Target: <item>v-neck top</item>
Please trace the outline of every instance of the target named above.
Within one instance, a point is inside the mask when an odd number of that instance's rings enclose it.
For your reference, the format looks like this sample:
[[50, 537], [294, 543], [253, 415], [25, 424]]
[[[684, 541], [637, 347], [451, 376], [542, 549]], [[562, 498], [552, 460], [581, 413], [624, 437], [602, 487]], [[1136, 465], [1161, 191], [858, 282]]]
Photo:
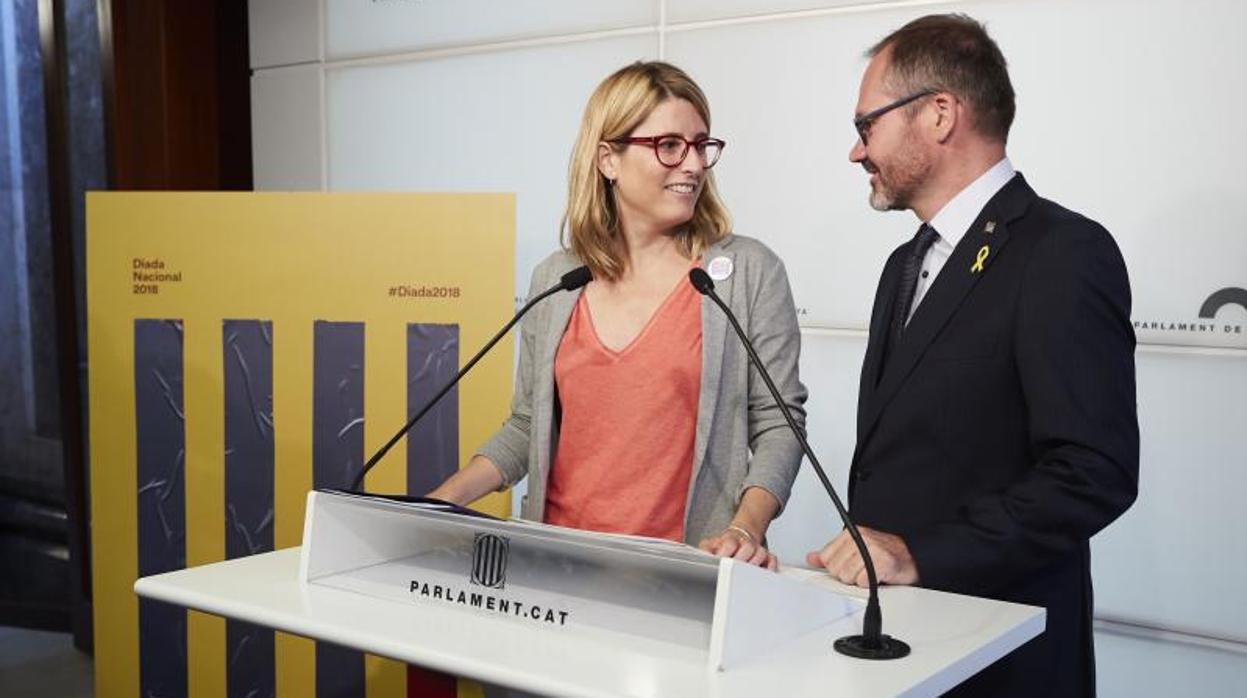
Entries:
[[582, 529], [683, 540], [686, 501], [690, 483], [701, 379], [702, 349], [701, 299], [690, 283], [679, 282], [636, 337], [623, 350], [611, 350], [602, 343], [595, 330], [587, 297], [582, 293], [574, 309], [555, 357], [554, 372], [562, 416], [557, 447], [549, 479], [544, 521], [548, 523]]

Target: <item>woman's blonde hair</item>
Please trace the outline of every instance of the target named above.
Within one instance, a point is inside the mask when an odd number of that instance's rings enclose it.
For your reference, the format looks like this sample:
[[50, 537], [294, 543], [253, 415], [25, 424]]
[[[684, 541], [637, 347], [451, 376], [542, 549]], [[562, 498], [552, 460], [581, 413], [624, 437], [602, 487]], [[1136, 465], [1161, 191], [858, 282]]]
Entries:
[[[628, 136], [662, 102], [671, 98], [682, 99], [691, 103], [709, 129], [710, 125], [709, 105], [703, 92], [684, 71], [668, 63], [655, 61], [633, 63], [613, 73], [598, 86], [588, 101], [570, 160], [567, 207], [561, 223], [563, 245], [591, 269], [595, 278], [613, 280], [622, 276], [626, 263], [617, 209], [608, 182], [598, 169], [598, 145], [606, 141], [612, 148], [623, 149], [611, 141]], [[690, 258], [698, 256], [728, 233], [731, 225], [729, 215], [718, 194], [712, 172], [706, 171], [703, 187], [690, 220], [675, 231], [676, 238]]]

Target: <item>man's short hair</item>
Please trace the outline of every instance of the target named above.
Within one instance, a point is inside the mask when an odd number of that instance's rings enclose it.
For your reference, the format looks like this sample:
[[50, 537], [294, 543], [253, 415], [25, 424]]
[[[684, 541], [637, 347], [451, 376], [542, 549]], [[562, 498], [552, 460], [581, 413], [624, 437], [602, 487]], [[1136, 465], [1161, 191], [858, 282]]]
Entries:
[[885, 50], [890, 50], [890, 72], [884, 79], [888, 88], [903, 96], [926, 89], [949, 92], [968, 104], [973, 114], [972, 126], [983, 135], [1005, 142], [1015, 114], [1015, 96], [1003, 55], [982, 24], [965, 14], [936, 14], [916, 19], [890, 34], [867, 51], [867, 57], [873, 58]]

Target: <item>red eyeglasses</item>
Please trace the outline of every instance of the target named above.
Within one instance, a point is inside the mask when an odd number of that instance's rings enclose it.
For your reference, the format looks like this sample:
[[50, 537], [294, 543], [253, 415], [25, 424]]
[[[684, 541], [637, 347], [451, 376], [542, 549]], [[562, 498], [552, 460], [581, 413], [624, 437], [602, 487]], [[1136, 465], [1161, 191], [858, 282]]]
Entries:
[[659, 163], [668, 168], [679, 167], [685, 160], [690, 150], [695, 150], [704, 168], [708, 169], [714, 166], [726, 145], [724, 140], [713, 138], [700, 138], [691, 142], [680, 135], [668, 134], [668, 135], [644, 137], [627, 137], [616, 139], [610, 142], [620, 145], [643, 145], [652, 148]]

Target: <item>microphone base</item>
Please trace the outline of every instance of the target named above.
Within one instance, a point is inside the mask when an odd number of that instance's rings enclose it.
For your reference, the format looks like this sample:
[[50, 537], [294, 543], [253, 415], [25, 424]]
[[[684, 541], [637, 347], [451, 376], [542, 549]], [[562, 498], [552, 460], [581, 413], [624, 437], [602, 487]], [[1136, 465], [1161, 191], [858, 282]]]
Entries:
[[834, 647], [836, 652], [853, 658], [873, 660], [886, 660], [902, 658], [910, 654], [910, 646], [905, 642], [885, 634], [880, 636], [878, 643], [869, 643], [863, 635], [846, 636], [835, 640]]

